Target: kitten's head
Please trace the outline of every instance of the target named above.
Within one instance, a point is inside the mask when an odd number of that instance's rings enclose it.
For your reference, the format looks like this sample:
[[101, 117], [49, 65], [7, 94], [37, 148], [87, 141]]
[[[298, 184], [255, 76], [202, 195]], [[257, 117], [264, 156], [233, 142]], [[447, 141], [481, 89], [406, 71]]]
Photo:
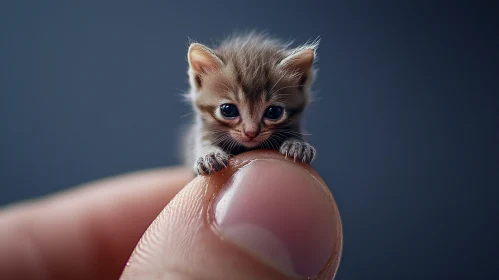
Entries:
[[189, 97], [200, 115], [206, 129], [203, 136], [218, 145], [241, 146], [246, 148], [265, 147], [274, 147], [290, 136], [298, 136], [300, 117], [308, 101], [308, 91], [314, 75], [313, 65], [317, 43], [302, 46], [298, 48], [289, 50], [286, 45], [260, 35], [249, 35], [249, 36], [232, 38], [213, 50], [199, 43], [192, 43], [189, 48], [188, 55], [191, 90]]

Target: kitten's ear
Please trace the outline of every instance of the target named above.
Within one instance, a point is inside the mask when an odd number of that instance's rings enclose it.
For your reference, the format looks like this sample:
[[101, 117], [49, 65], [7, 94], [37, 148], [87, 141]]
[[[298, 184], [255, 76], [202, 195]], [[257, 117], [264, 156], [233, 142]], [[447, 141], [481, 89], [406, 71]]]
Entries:
[[197, 43], [192, 43], [189, 47], [188, 54], [188, 58], [190, 69], [196, 73], [201, 74], [201, 75], [211, 71], [220, 69], [223, 65], [222, 60], [215, 54], [213, 50], [201, 44]]
[[315, 58], [316, 46], [310, 46], [308, 47], [303, 47], [291, 52], [291, 54], [289, 55], [280, 62], [277, 67], [291, 73], [296, 73], [300, 77], [299, 82], [301, 86], [308, 82], [311, 78], [312, 72], [312, 68]]

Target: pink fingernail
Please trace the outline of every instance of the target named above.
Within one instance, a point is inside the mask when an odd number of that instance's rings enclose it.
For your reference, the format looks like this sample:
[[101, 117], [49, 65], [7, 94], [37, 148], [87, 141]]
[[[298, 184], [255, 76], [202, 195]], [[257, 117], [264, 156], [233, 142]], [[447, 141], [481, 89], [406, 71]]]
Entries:
[[225, 237], [270, 265], [287, 274], [309, 277], [317, 275], [326, 264], [332, 252], [338, 232], [338, 217], [333, 208], [333, 202], [321, 184], [301, 166], [281, 160], [266, 159], [253, 161], [238, 171], [229, 181], [218, 196], [215, 206], [215, 219], [219, 229]]

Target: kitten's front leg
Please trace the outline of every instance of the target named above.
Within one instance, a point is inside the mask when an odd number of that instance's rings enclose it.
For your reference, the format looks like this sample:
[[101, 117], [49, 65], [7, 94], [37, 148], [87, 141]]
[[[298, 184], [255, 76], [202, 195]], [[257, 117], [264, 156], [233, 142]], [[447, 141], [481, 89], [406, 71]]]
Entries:
[[279, 152], [287, 157], [291, 158], [295, 161], [300, 161], [307, 164], [311, 164], [311, 163], [315, 157], [316, 152], [315, 148], [306, 142], [300, 139], [295, 138], [291, 138], [283, 142], [279, 150]]
[[211, 146], [204, 150], [204, 155], [197, 159], [193, 167], [196, 174], [199, 175], [207, 175], [212, 174], [219, 171], [227, 166], [230, 155], [224, 151], [220, 148]]

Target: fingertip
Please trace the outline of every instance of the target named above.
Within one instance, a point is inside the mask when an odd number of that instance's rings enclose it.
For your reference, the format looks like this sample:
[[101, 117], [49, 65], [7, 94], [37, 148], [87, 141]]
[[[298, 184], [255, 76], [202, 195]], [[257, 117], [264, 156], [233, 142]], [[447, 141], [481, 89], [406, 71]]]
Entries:
[[306, 277], [333, 278], [337, 268], [341, 251], [341, 223], [334, 199], [325, 184], [317, 173], [307, 165], [295, 163], [274, 152], [260, 150], [239, 155], [230, 160], [228, 168], [209, 176], [198, 176], [190, 183], [174, 198], [150, 227], [140, 242], [130, 260], [130, 265], [125, 272], [122, 279], [133, 279], [125, 275], [145, 275], [145, 273], [171, 272], [173, 267], [176, 274], [212, 277], [219, 279], [289, 279], [299, 276]]
[[335, 259], [341, 249], [341, 221], [333, 198], [327, 187], [311, 169], [284, 159], [280, 156], [270, 154], [266, 157], [251, 160], [231, 176], [218, 195], [214, 207], [214, 222], [221, 236], [230, 239], [239, 246], [287, 274], [308, 277], [316, 276], [327, 266], [331, 258]]

